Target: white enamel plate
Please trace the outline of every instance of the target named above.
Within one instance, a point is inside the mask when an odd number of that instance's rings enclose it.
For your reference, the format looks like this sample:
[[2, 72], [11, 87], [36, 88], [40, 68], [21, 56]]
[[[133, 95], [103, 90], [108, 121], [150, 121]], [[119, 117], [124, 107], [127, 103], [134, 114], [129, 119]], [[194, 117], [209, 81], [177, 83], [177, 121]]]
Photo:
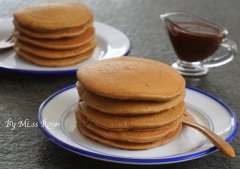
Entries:
[[[79, 97], [75, 86], [70, 86], [55, 93], [45, 100], [40, 107], [37, 118], [39, 126], [43, 133], [54, 142], [62, 147], [78, 154], [97, 159], [119, 163], [138, 164], [161, 164], [181, 162], [198, 158], [209, 154], [218, 150], [197, 131], [189, 127], [184, 126], [182, 131], [177, 138], [168, 144], [151, 149], [148, 150], [134, 151], [123, 150], [104, 145], [88, 139], [81, 134], [76, 127], [76, 120], [74, 115]], [[237, 130], [237, 119], [234, 113], [227, 105], [217, 98], [198, 89], [188, 87], [187, 89], [185, 101], [187, 105], [187, 109], [195, 118], [199, 123], [209, 128], [226, 140], [231, 141], [236, 134]], [[51, 124], [56, 124], [55, 126]]]
[[[0, 52], [0, 69], [8, 70], [16, 72], [28, 73], [49, 74], [75, 73], [78, 68], [83, 64], [91, 62], [95, 60], [98, 60], [122, 56], [128, 54], [130, 50], [130, 42], [127, 36], [123, 33], [115, 28], [100, 22], [94, 21], [94, 25], [96, 32], [97, 42], [97, 46], [91, 58], [79, 64], [74, 66], [60, 67], [46, 67], [38, 66], [27, 61], [17, 56], [13, 49], [5, 52]], [[12, 19], [11, 18], [0, 21], [0, 40], [8, 38], [10, 36], [13, 29]]]

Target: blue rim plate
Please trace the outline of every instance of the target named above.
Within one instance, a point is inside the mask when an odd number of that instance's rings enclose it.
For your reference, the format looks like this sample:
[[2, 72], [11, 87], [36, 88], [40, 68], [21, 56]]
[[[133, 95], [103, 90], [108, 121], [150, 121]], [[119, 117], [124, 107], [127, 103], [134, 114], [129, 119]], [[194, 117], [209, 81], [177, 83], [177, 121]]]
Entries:
[[[79, 97], [74, 84], [65, 88], [49, 96], [40, 106], [37, 116], [39, 127], [44, 134], [55, 143], [60, 146], [75, 153], [92, 158], [107, 161], [119, 163], [134, 164], [144, 165], [149, 164], [164, 164], [181, 162], [191, 160], [205, 156], [218, 150], [198, 132], [186, 126], [185, 125], [179, 136], [175, 140], [170, 143], [150, 150], [132, 151], [121, 150], [89, 140], [80, 134], [76, 128], [76, 123], [74, 113]], [[235, 113], [222, 101], [216, 97], [210, 94], [195, 88], [187, 87], [186, 90], [187, 92], [185, 100], [188, 110], [200, 124], [204, 125], [209, 128], [229, 142], [233, 139], [237, 132], [238, 124]], [[48, 124], [52, 124], [53, 122], [57, 124], [56, 126], [50, 128]]]
[[[75, 73], [78, 68], [83, 64], [89, 63], [95, 60], [99, 60], [109, 58], [119, 57], [120, 56], [127, 55], [130, 51], [131, 46], [130, 41], [124, 33], [117, 29], [113, 27], [103, 23], [95, 21], [94, 24], [97, 40], [97, 45], [93, 54], [91, 58], [81, 63], [74, 66], [60, 67], [44, 67], [35, 65], [22, 59], [16, 55], [13, 49], [7, 51], [0, 54], [0, 70], [13, 72], [16, 73], [39, 74], [71, 74]], [[12, 18], [8, 18], [0, 21], [0, 39], [5, 39], [10, 36], [13, 28]]]

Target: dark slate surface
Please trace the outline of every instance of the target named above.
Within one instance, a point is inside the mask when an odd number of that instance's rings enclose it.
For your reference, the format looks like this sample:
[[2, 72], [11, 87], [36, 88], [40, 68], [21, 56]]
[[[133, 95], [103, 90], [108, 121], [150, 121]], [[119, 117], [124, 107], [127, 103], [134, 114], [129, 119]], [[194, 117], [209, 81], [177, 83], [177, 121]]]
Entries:
[[[66, 86], [73, 84], [76, 80], [75, 75], [60, 75], [52, 76], [30, 75], [17, 74], [0, 71], [0, 165], [0, 169], [13, 169], [17, 168], [32, 169], [45, 168], [49, 169], [88, 168], [134, 168], [150, 169], [157, 168], [189, 168], [193, 169], [202, 168], [216, 168], [227, 169], [231, 168], [235, 169], [240, 168], [240, 148], [239, 143], [240, 137], [239, 133], [231, 143], [236, 150], [237, 156], [235, 159], [226, 158], [222, 153], [217, 152], [203, 158], [177, 164], [159, 166], [140, 166], [117, 164], [95, 160], [83, 157], [68, 151], [56, 145], [43, 135], [38, 128], [17, 128], [13, 130], [6, 128], [4, 123], [9, 117], [16, 121], [28, 119], [31, 122], [36, 122], [36, 111], [43, 100], [52, 93]], [[162, 24], [159, 19], [159, 14], [171, 11], [188, 11], [211, 20], [219, 23], [228, 29], [230, 33], [229, 37], [235, 41], [240, 47], [240, 24], [239, 20], [240, 16], [239, 10], [240, 4], [238, 0], [221, 1], [215, 0], [193, 0], [189, 1], [185, 0], [122, 0], [118, 1], [114, 0], [96, 0], [87, 1], [83, 1], [92, 8], [95, 14], [96, 19], [116, 27], [126, 33], [129, 37], [132, 44], [132, 49], [130, 54], [163, 61], [169, 64], [173, 62], [175, 58], [171, 47]], [[200, 83], [191, 83], [206, 91], [211, 93], [222, 99], [225, 102], [240, 116], [240, 79], [240, 60], [238, 55], [234, 61], [222, 67], [213, 69]], [[0, 0], [0, 19], [10, 17], [15, 10], [22, 8], [29, 4], [44, 2], [39, 0], [27, 0], [23, 1], [7, 0]]]

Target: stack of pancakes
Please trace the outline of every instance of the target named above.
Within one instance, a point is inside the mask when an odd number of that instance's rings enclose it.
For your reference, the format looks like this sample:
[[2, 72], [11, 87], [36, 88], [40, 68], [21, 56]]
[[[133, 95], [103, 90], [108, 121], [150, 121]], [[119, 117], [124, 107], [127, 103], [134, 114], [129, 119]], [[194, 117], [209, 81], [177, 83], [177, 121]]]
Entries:
[[176, 71], [167, 65], [157, 61], [133, 57], [123, 57], [104, 60], [91, 63], [80, 68], [77, 73], [78, 82], [76, 84], [80, 98], [76, 114], [77, 126], [81, 133], [89, 138], [105, 144], [124, 149], [134, 150], [147, 149], [168, 143], [175, 138], [180, 132], [182, 127], [181, 118], [185, 110], [184, 98], [185, 96], [185, 81]]
[[17, 55], [35, 64], [43, 66], [52, 66], [56, 67], [61, 66], [67, 66], [74, 65], [90, 57], [93, 53], [95, 46], [96, 46], [95, 33], [93, 26], [93, 15], [90, 9], [81, 4], [64, 4], [47, 4], [29, 7], [14, 13], [15, 36], [16, 41], [15, 48]]

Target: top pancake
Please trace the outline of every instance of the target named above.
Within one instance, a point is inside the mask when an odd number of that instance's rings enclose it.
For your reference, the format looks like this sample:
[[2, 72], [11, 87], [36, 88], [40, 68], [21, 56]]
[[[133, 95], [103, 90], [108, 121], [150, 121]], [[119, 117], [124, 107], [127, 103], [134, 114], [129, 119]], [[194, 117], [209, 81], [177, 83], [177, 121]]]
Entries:
[[48, 31], [78, 27], [83, 25], [87, 22], [89, 21], [92, 16], [92, 14], [89, 8], [84, 5], [77, 3], [64, 3], [56, 4], [52, 3], [54, 4], [45, 4], [34, 6], [28, 7], [22, 10], [20, 10], [14, 13], [14, 19], [21, 25], [29, 28], [34, 30], [43, 31]]
[[85, 89], [92, 92], [105, 97], [117, 99], [128, 100], [147, 100], [162, 101], [169, 100], [179, 95], [183, 92], [185, 86], [185, 82], [184, 78], [173, 69], [169, 66], [163, 63], [154, 60], [132, 57], [120, 57], [118, 58], [110, 59], [94, 62], [90, 64], [82, 66], [77, 73], [77, 77], [80, 82]]

